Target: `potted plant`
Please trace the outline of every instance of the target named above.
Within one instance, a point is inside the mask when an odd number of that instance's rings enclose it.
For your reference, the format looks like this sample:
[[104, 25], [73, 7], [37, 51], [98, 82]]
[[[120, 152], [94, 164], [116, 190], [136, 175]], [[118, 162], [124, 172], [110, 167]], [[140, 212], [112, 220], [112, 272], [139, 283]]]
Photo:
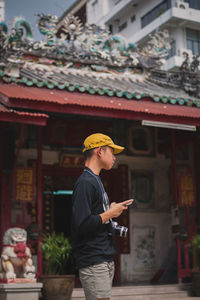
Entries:
[[71, 245], [68, 238], [64, 237], [64, 234], [58, 234], [54, 233], [50, 235], [46, 235], [43, 237], [42, 246], [43, 261], [44, 273], [40, 278], [43, 284], [43, 290], [42, 294], [44, 300], [71, 300], [72, 291], [74, 286], [75, 277], [74, 273], [73, 260], [71, 250]]
[[193, 253], [193, 270], [191, 275], [192, 281], [192, 289], [196, 296], [200, 296], [200, 233], [197, 233], [192, 240], [191, 245], [192, 245]]

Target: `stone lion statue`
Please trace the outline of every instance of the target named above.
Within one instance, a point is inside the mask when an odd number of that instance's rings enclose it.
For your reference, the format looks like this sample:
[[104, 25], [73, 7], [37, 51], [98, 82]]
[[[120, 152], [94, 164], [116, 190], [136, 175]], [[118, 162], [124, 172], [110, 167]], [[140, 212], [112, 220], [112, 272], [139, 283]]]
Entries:
[[27, 278], [35, 278], [35, 268], [32, 261], [32, 257], [30, 249], [26, 244], [27, 240], [27, 233], [24, 229], [18, 228], [10, 228], [5, 232], [3, 240], [3, 248], [0, 261], [0, 279], [4, 279]]

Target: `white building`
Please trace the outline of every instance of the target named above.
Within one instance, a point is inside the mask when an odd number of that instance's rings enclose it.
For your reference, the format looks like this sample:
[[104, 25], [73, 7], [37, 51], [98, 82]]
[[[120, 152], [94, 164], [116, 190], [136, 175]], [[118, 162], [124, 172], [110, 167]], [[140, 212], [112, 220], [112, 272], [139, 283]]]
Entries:
[[139, 43], [143, 41], [147, 35], [158, 28], [167, 28], [173, 40], [170, 54], [165, 66], [165, 69], [171, 69], [177, 66], [180, 66], [183, 61], [182, 53], [186, 51], [190, 56], [200, 54], [200, 0], [194, 0], [143, 0], [94, 0], [82, 1], [78, 0], [63, 16], [72, 12], [78, 16], [84, 12], [86, 18], [86, 22], [90, 24], [94, 23], [94, 24], [107, 27], [111, 32], [113, 34], [120, 34], [128, 39], [129, 42], [135, 43]]
[[5, 2], [4, 1], [0, 1], [0, 22], [3, 22], [5, 19]]

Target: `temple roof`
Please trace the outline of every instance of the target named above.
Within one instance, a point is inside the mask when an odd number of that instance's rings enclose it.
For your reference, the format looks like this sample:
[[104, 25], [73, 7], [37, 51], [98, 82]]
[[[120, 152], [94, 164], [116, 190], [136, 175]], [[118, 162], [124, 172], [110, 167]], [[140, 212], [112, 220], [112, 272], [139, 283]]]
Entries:
[[[59, 67], [55, 66], [46, 66], [38, 64], [26, 63], [20, 70], [19, 74], [20, 74], [19, 78], [2, 76], [3, 81], [8, 83], [13, 82], [41, 88], [43, 87], [51, 89], [55, 89], [66, 90], [72, 92], [77, 91], [77, 92], [102, 95], [111, 97], [115, 96], [120, 98], [133, 99], [137, 100], [148, 97], [155, 102], [184, 105], [200, 107], [200, 99], [196, 97], [188, 95], [184, 90], [177, 87], [175, 83], [166, 83], [160, 79], [146, 77], [140, 74], [118, 73], [120, 74], [98, 72], [89, 70]], [[157, 77], [165, 72], [157, 71]]]
[[62, 114], [66, 114], [94, 116], [135, 120], [147, 120], [166, 121], [179, 123], [198, 126], [200, 125], [200, 110], [194, 106], [189, 107], [184, 105], [174, 105], [154, 102], [149, 100], [149, 98], [144, 98], [137, 101], [132, 101], [114, 96], [112, 97], [108, 97], [104, 95], [97, 95], [93, 96], [86, 93], [82, 93], [75, 91], [73, 93], [65, 90], [61, 90], [44, 88], [28, 87], [13, 83], [9, 85], [9, 89], [7, 88], [7, 84], [0, 84], [0, 102], [1, 102], [8, 107], [13, 107], [16, 109], [22, 109], [37, 110], [49, 112], [56, 112]]
[[0, 121], [11, 122], [23, 123], [28, 124], [32, 124], [36, 125], [45, 126], [47, 121], [48, 115], [39, 113], [33, 113], [10, 109], [1, 104], [0, 105]]
[[[141, 102], [140, 110], [142, 110], [142, 100], [147, 106], [147, 100], [158, 105], [159, 113], [167, 116], [166, 109], [161, 113], [163, 104], [167, 104], [167, 108], [171, 106], [177, 116], [179, 115], [177, 107], [183, 106], [200, 107], [200, 87], [199, 60], [198, 56], [194, 56], [191, 62], [185, 52], [185, 60], [177, 72], [163, 71], [162, 66], [169, 53], [171, 40], [167, 31], [157, 31], [149, 36], [145, 45], [141, 47], [127, 42], [123, 36], [110, 35], [105, 29], [99, 28], [94, 25], [82, 25], [76, 17], [66, 17], [62, 22], [62, 26], [58, 28], [58, 22], [55, 16], [39, 14], [38, 19], [38, 28], [45, 38], [41, 41], [33, 41], [31, 28], [27, 21], [21, 18], [15, 18], [10, 34], [6, 24], [0, 23], [0, 81], [2, 82], [0, 90], [1, 95], [0, 99], [1, 103], [7, 93], [12, 99], [12, 90], [21, 94], [15, 94], [15, 98], [23, 99], [23, 89], [26, 96], [31, 95], [34, 87], [34, 95], [42, 101], [56, 101], [47, 96], [47, 89], [59, 96], [59, 90], [67, 94], [60, 98], [69, 98], [74, 93], [79, 100], [84, 94], [89, 95], [81, 99], [87, 99], [83, 106], [90, 103], [91, 107], [102, 107], [106, 97], [114, 103], [119, 100], [125, 110], [134, 111], [139, 107], [137, 102]], [[196, 118], [195, 111], [189, 110], [188, 116]], [[75, 105], [77, 105], [74, 97], [72, 97]], [[5, 91], [5, 85], [8, 92]], [[91, 94], [92, 98], [88, 100]], [[154, 106], [153, 110], [157, 112]], [[24, 86], [26, 89], [20, 88]], [[36, 100], [33, 96], [32, 100]]]

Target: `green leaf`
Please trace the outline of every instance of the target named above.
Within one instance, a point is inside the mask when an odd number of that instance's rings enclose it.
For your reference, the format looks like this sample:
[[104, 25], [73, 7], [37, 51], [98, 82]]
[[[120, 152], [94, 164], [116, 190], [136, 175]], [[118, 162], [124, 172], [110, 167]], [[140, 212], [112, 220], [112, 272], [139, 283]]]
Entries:
[[72, 256], [71, 249], [71, 245], [69, 241], [70, 240], [65, 237], [64, 238], [64, 234], [56, 234], [54, 233], [50, 235], [44, 235], [43, 238], [42, 246], [42, 250], [44, 261], [44, 270], [46, 274], [52, 274], [50, 275], [57, 274], [70, 274], [74, 273], [73, 259]]

